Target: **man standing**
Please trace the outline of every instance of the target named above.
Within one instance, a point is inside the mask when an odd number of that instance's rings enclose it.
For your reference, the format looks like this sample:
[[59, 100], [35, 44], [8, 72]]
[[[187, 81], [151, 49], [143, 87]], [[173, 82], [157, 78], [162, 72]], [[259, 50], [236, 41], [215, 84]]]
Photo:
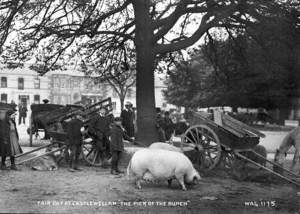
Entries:
[[25, 120], [27, 115], [27, 108], [25, 104], [23, 103], [19, 105], [19, 125], [20, 125], [22, 120], [23, 120], [23, 124], [25, 124]]
[[165, 115], [164, 120], [164, 127], [163, 127], [165, 134], [166, 140], [169, 141], [174, 131], [174, 125], [170, 117], [170, 113], [167, 111], [163, 114]]
[[134, 141], [132, 140], [134, 139], [127, 136], [122, 126], [122, 118], [118, 117], [116, 118], [115, 118], [113, 126], [112, 124], [111, 135], [111, 149], [112, 155], [111, 170], [111, 174], [116, 175], [120, 173], [123, 173], [123, 171], [119, 170], [118, 165], [119, 162], [121, 158], [121, 155], [124, 149], [124, 145], [123, 138], [130, 141]]
[[128, 102], [126, 102], [125, 107], [125, 109], [121, 112], [122, 124], [126, 131], [126, 134], [130, 137], [134, 137], [134, 113], [132, 107], [133, 107], [132, 103]]
[[82, 170], [78, 168], [78, 162], [81, 149], [80, 151], [80, 149], [82, 142], [82, 138], [80, 129], [83, 127], [82, 117], [79, 115], [75, 115], [71, 120], [67, 122], [67, 126], [66, 129], [68, 140], [69, 148], [71, 152], [70, 163], [70, 167], [69, 171], [73, 172], [76, 170]]
[[110, 133], [110, 122], [108, 118], [106, 116], [106, 109], [102, 107], [99, 111], [99, 114], [95, 115], [90, 121], [88, 125], [89, 134], [94, 138], [96, 148], [99, 153], [99, 156], [101, 160], [102, 166], [102, 167], [106, 168], [104, 161], [105, 152], [109, 147], [109, 138], [108, 140]]
[[159, 142], [165, 142], [166, 140], [165, 129], [164, 131], [165, 124], [165, 120], [164, 116], [165, 116], [163, 112], [162, 113], [160, 109], [157, 109], [157, 111], [156, 126], [158, 133], [158, 138]]

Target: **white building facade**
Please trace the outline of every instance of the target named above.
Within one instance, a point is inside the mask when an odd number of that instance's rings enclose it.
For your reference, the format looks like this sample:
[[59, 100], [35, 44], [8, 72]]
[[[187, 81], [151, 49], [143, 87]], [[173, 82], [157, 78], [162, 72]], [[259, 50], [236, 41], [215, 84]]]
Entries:
[[[41, 103], [43, 99], [48, 99], [51, 103], [64, 105], [69, 104], [73, 104], [84, 99], [90, 99], [93, 103], [111, 96], [113, 107], [113, 112], [115, 115], [119, 115], [121, 111], [121, 105], [119, 97], [112, 87], [107, 83], [97, 83], [91, 78], [86, 76], [82, 73], [75, 70], [59, 71], [53, 71], [49, 72], [43, 76], [39, 76], [35, 71], [29, 69], [29, 65], [14, 69], [0, 68], [0, 92], [1, 98], [0, 102], [9, 103], [13, 102], [17, 104], [21, 103], [25, 103], [30, 110], [29, 106], [34, 103], [36, 104]], [[168, 110], [175, 107], [166, 103], [162, 91], [166, 88], [161, 78], [155, 77], [155, 86], [156, 106], [164, 110]], [[133, 85], [128, 91], [124, 102], [129, 101], [136, 107], [136, 89]]]
[[40, 103], [43, 99], [47, 99], [50, 93], [49, 89], [50, 83], [49, 78], [46, 76], [42, 77], [38, 76], [36, 72], [31, 70], [27, 67], [21, 67], [23, 68], [10, 69], [0, 68], [0, 97], [1, 95], [0, 101], [4, 103], [10, 103], [14, 102], [14, 103], [18, 104], [22, 102], [28, 105], [35, 103]]

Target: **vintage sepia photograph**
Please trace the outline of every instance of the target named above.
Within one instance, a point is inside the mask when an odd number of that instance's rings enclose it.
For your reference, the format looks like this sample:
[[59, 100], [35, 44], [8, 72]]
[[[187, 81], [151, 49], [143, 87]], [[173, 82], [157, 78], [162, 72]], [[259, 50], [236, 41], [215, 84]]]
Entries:
[[249, 214], [300, 214], [300, 0], [0, 0], [0, 203], [0, 213], [108, 213]]

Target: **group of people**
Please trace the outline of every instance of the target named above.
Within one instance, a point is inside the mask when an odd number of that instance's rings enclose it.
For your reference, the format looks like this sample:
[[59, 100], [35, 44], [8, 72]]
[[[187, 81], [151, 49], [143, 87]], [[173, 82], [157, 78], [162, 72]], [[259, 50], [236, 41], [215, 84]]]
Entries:
[[[83, 136], [85, 130], [92, 139], [93, 139], [95, 148], [99, 155], [97, 157], [97, 162], [101, 162], [103, 168], [107, 168], [107, 160], [111, 157], [111, 174], [117, 174], [122, 173], [118, 166], [124, 146], [123, 139], [130, 141], [134, 141], [135, 131], [135, 124], [134, 126], [135, 116], [133, 106], [130, 102], [126, 102], [125, 108], [121, 113], [120, 117], [112, 118], [108, 117], [105, 107], [98, 110], [100, 111], [92, 116], [87, 124], [83, 122], [84, 118], [79, 114], [74, 115], [72, 118], [65, 122], [65, 130], [67, 134], [68, 148], [70, 152], [70, 171], [81, 170], [78, 166], [78, 162], [80, 154]], [[10, 157], [11, 163], [10, 169], [16, 169], [14, 156], [23, 152], [19, 144], [19, 139], [15, 121], [15, 112], [11, 111], [0, 111], [0, 154], [2, 158], [1, 169], [7, 169], [6, 163], [6, 157]], [[159, 136], [159, 140], [162, 142], [169, 141], [175, 129], [175, 121], [173, 122], [168, 111], [164, 112], [159, 111], [157, 115], [157, 125]], [[88, 127], [83, 130], [82, 127]]]
[[93, 139], [95, 148], [98, 153], [97, 159], [100, 160], [103, 168], [107, 168], [106, 160], [112, 157], [111, 166], [111, 174], [116, 174], [123, 173], [118, 166], [124, 146], [123, 139], [134, 141], [134, 127], [133, 123], [134, 119], [134, 113], [132, 109], [132, 103], [127, 102], [125, 106], [126, 109], [121, 112], [121, 117], [111, 118], [106, 116], [106, 108], [100, 108], [98, 113], [92, 116], [91, 119], [88, 123], [86, 128], [81, 128], [84, 126], [83, 122], [83, 118], [78, 114], [74, 116], [71, 120], [67, 121], [66, 128], [69, 143], [69, 147], [71, 152], [70, 171], [80, 170], [78, 167], [78, 160], [80, 153], [80, 149], [82, 141], [81, 135], [87, 132], [88, 135]]
[[183, 114], [176, 113], [171, 113], [168, 111], [161, 111], [158, 107], [157, 112], [157, 121], [156, 125], [158, 132], [158, 137], [160, 142], [163, 142], [170, 141], [173, 134], [177, 135], [181, 135], [188, 127], [188, 126], [185, 119], [184, 118]]

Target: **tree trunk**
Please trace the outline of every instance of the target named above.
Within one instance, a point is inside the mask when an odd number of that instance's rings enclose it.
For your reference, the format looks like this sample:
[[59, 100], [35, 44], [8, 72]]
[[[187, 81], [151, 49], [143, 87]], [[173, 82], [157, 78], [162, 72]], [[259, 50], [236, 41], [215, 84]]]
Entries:
[[155, 95], [154, 92], [154, 67], [155, 55], [153, 50], [154, 46], [152, 42], [153, 34], [151, 27], [151, 19], [149, 15], [150, 1], [148, 0], [133, 0], [133, 4], [135, 16], [135, 44], [137, 56], [137, 75], [136, 88], [137, 116], [137, 124], [138, 130], [137, 137], [137, 141], [145, 145], [149, 145], [153, 142], [158, 140], [158, 137], [156, 127]]
[[121, 112], [122, 112], [124, 108], [124, 104], [125, 96], [127, 95], [121, 95], [119, 96], [121, 107]]

